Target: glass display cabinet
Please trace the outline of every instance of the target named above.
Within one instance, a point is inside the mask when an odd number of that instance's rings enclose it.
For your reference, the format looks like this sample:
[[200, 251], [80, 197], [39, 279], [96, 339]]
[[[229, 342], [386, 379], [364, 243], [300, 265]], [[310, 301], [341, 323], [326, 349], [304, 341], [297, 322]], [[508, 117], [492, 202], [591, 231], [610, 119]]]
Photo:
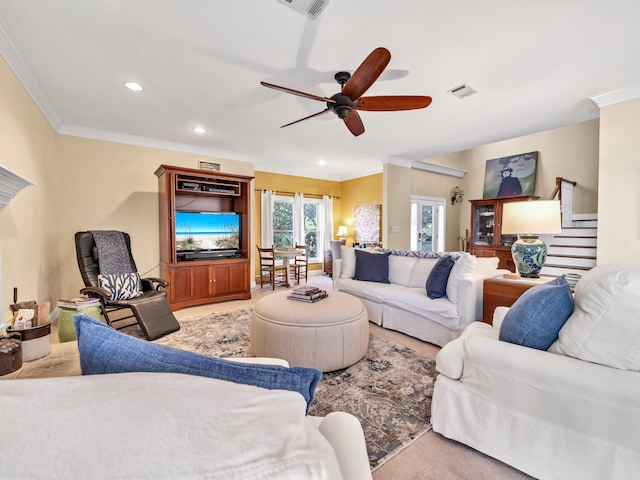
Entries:
[[470, 253], [479, 257], [499, 257], [499, 268], [505, 268], [515, 272], [515, 265], [511, 256], [511, 246], [517, 239], [517, 235], [502, 235], [501, 230], [502, 208], [503, 203], [539, 198], [535, 196], [519, 196], [491, 199], [471, 200], [471, 229], [472, 233], [470, 247]]

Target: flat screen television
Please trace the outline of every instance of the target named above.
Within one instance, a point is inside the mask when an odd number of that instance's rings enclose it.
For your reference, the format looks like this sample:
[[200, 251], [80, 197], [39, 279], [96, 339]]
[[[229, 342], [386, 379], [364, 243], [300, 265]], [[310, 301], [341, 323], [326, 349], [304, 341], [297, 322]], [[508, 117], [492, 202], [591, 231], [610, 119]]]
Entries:
[[222, 257], [237, 257], [240, 253], [240, 225], [241, 215], [237, 213], [217, 213], [193, 211], [176, 211], [175, 216], [175, 243], [178, 261], [204, 259]]

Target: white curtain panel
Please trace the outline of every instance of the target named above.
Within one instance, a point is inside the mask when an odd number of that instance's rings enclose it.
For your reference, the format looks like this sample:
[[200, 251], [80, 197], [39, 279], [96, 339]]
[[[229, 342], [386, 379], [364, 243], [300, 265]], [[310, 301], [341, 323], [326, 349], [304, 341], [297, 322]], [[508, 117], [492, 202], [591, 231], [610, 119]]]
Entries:
[[305, 245], [304, 228], [305, 223], [304, 220], [304, 197], [302, 193], [295, 193], [293, 203], [293, 214], [294, 240], [294, 244]]
[[333, 198], [323, 194], [322, 201], [322, 217], [321, 221], [323, 235], [321, 240], [323, 241], [319, 246], [319, 251], [323, 251], [325, 249], [330, 248], [330, 242], [333, 238], [334, 227], [333, 224]]
[[262, 223], [261, 228], [262, 232], [261, 239], [261, 248], [270, 248], [273, 244], [273, 219], [274, 197], [274, 192], [270, 190], [263, 190], [261, 196], [261, 205]]

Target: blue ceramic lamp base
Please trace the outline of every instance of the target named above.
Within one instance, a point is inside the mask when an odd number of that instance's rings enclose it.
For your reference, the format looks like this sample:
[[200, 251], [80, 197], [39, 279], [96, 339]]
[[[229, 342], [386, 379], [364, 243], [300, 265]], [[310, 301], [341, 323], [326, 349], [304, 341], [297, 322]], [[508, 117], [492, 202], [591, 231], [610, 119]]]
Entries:
[[533, 278], [538, 278], [545, 261], [547, 253], [547, 248], [544, 242], [539, 239], [538, 235], [521, 235], [519, 239], [512, 244], [512, 256], [518, 272], [522, 277]]

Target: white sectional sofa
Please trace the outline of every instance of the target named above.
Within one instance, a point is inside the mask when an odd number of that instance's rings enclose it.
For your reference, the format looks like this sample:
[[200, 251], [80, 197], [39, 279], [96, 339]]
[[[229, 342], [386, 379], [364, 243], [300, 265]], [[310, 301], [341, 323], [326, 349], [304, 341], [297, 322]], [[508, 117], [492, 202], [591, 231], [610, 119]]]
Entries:
[[383, 253], [389, 252], [388, 263], [388, 284], [375, 282], [355, 280], [355, 248], [341, 246], [341, 258], [333, 262], [333, 289], [359, 297], [363, 301], [369, 316], [369, 320], [385, 328], [399, 331], [422, 340], [441, 346], [458, 337], [467, 325], [482, 318], [482, 291], [484, 279], [499, 276], [508, 271], [497, 269], [498, 258], [477, 258], [467, 253], [454, 252], [449, 254], [459, 259], [451, 272], [447, 286], [447, 296], [435, 299], [429, 298], [425, 287], [429, 274], [439, 258], [449, 253], [403, 251], [380, 249]]
[[438, 376], [435, 383], [431, 418], [434, 431], [479, 450], [541, 480], [590, 480], [638, 478], [640, 471], [640, 326], [637, 313], [640, 309], [640, 270], [597, 267], [582, 277], [576, 286], [574, 311], [560, 330], [558, 338], [547, 351], [499, 340], [500, 330], [509, 308], [499, 306], [494, 313], [493, 325], [477, 322], [467, 327], [461, 336], [441, 349], [437, 357]]

